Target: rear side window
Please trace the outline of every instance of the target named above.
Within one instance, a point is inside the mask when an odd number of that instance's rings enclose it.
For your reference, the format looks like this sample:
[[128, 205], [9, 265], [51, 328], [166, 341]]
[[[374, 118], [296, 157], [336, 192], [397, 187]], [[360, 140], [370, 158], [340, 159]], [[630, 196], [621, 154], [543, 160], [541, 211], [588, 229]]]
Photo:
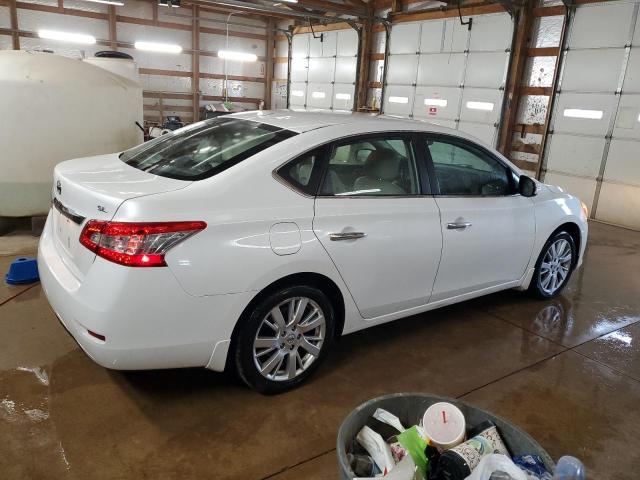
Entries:
[[320, 148], [306, 153], [300, 156], [278, 169], [277, 174], [290, 185], [297, 189], [309, 195], [315, 195], [317, 188], [321, 171], [320, 164], [324, 150]]
[[210, 177], [233, 166], [267, 148], [295, 135], [295, 132], [265, 124], [236, 118], [217, 118], [194, 124], [167, 134], [155, 140], [125, 151], [121, 156], [121, 160], [133, 167], [156, 175], [183, 180], [199, 180]]

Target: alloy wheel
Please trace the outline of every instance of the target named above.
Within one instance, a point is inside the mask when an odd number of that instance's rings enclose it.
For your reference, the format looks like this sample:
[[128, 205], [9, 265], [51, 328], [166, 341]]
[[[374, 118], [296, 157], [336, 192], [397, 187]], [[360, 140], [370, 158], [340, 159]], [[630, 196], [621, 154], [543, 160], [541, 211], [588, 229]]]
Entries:
[[572, 259], [572, 250], [571, 246], [567, 240], [561, 238], [552, 243], [547, 250], [540, 266], [540, 287], [547, 295], [552, 295], [562, 286], [570, 271]]
[[318, 304], [312, 299], [305, 297], [292, 297], [280, 303], [269, 311], [262, 320], [253, 343], [253, 357], [255, 365], [262, 376], [272, 381], [285, 381], [293, 379], [304, 372], [319, 357], [326, 334], [326, 322], [324, 313]]

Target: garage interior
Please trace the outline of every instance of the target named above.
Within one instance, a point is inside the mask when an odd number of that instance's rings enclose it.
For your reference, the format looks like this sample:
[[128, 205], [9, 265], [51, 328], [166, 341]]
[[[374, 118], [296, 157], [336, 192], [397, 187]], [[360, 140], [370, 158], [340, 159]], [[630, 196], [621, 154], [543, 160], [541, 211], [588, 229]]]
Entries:
[[[114, 3], [85, 0], [0, 0], [0, 50], [44, 51], [80, 60], [105, 49], [130, 54], [138, 66], [145, 133], [173, 122], [188, 124], [205, 117], [208, 111], [284, 109], [383, 114], [431, 122], [466, 132], [495, 147], [528, 175], [577, 195], [588, 207], [590, 232], [584, 263], [559, 298], [535, 301], [514, 290], [502, 292], [344, 336], [337, 344], [322, 369], [308, 383], [286, 394], [264, 397], [242, 386], [232, 375], [199, 369], [128, 372], [109, 371], [91, 362], [59, 324], [39, 284], [0, 287], [0, 479], [105, 478], [336, 479], [336, 433], [346, 414], [368, 399], [391, 392], [426, 392], [465, 400], [513, 422], [537, 440], [556, 459], [568, 453], [582, 460], [591, 479], [636, 479], [640, 470], [640, 185], [640, 1], [543, 0], [369, 0], [244, 0], [124, 0]], [[42, 217], [0, 218], [0, 271], [7, 272], [16, 256], [35, 257]], [[92, 35], [96, 44], [82, 45], [43, 38], [42, 29]], [[144, 51], [134, 45], [143, 40], [181, 47], [176, 53]], [[221, 48], [248, 54], [249, 62], [221, 59]]]

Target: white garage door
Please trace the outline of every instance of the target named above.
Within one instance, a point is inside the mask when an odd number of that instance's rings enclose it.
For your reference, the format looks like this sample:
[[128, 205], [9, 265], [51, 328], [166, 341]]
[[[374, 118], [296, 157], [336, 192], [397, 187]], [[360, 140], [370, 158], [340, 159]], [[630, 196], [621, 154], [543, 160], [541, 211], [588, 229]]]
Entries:
[[294, 36], [292, 42], [292, 52], [290, 98], [290, 106], [311, 109], [330, 110], [350, 110], [354, 109], [358, 45], [358, 34], [354, 29], [322, 32], [322, 39], [319, 38], [320, 34], [316, 32], [316, 38], [311, 34], [299, 34]]
[[386, 114], [425, 119], [470, 133], [491, 145], [495, 145], [502, 106], [503, 94], [513, 30], [513, 23], [507, 13], [474, 16], [471, 31], [456, 18], [396, 24], [392, 27], [389, 49], [389, 60], [385, 91], [382, 110]]
[[568, 50], [565, 55], [551, 126], [552, 133], [547, 144], [545, 182], [558, 184], [579, 197], [589, 206], [593, 218], [612, 223], [640, 229], [640, 29], [638, 25], [638, 2], [608, 2], [604, 4], [592, 4], [578, 7], [568, 33]]

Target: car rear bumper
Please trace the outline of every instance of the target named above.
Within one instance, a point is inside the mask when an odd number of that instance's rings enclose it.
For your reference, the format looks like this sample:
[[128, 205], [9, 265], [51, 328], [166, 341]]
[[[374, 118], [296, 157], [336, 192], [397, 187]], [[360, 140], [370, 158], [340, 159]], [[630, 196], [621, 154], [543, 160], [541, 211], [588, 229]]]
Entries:
[[[223, 370], [227, 355], [212, 355], [215, 345], [227, 345], [237, 320], [252, 296], [252, 292], [233, 294], [195, 297], [186, 293], [168, 268], [134, 268], [121, 266], [97, 257], [82, 281], [77, 278], [66, 264], [54, 245], [51, 223], [49, 218], [39, 243], [38, 266], [43, 289], [51, 306], [61, 322], [91, 359], [104, 367], [121, 370], [131, 370], [207, 366], [214, 370]], [[104, 341], [92, 336], [89, 331], [105, 337]]]

